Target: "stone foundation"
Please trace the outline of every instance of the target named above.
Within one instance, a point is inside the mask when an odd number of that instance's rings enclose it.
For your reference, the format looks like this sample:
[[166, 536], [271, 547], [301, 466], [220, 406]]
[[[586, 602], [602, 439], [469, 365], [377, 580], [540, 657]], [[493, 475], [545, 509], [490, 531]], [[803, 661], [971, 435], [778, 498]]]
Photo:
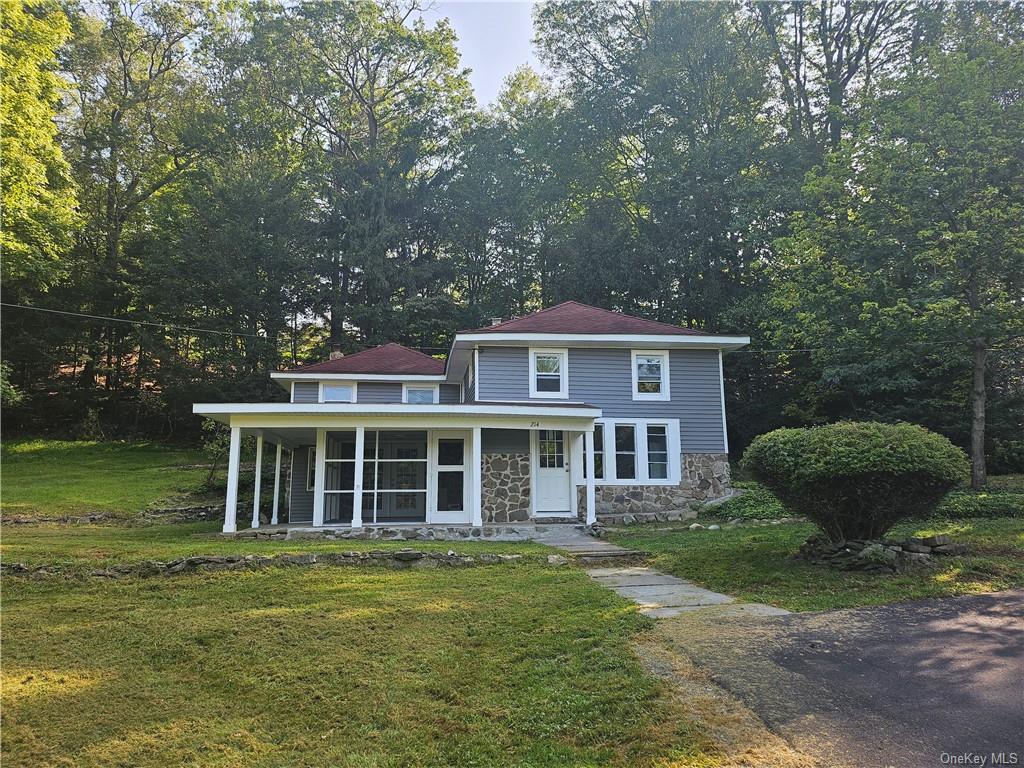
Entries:
[[482, 514], [483, 522], [500, 524], [528, 521], [530, 516], [530, 453], [496, 453], [482, 455]]
[[682, 454], [682, 479], [681, 486], [689, 489], [692, 498], [699, 501], [717, 498], [727, 494], [731, 489], [731, 475], [728, 454]]
[[[595, 510], [598, 518], [609, 522], [616, 521], [624, 516], [632, 516], [634, 520], [644, 520], [664, 522], [671, 513], [674, 521], [696, 517], [698, 503], [726, 495], [731, 491], [730, 470], [727, 454], [683, 454], [681, 458], [682, 476], [680, 485], [596, 485], [595, 490]], [[585, 486], [577, 486], [579, 517], [585, 517]]]

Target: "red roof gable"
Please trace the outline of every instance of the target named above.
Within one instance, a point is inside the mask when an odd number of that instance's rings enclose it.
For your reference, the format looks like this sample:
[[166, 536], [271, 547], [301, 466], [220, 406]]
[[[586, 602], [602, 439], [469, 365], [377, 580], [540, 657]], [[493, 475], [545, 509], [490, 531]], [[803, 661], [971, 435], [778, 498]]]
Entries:
[[489, 326], [459, 333], [540, 333], [563, 334], [614, 334], [637, 335], [713, 335], [701, 331], [635, 317], [573, 301], [568, 301], [525, 316]]
[[284, 371], [288, 373], [340, 373], [363, 374], [420, 375], [442, 375], [445, 370], [445, 362], [396, 343], [389, 343], [384, 345], [365, 350], [333, 360], [329, 360]]

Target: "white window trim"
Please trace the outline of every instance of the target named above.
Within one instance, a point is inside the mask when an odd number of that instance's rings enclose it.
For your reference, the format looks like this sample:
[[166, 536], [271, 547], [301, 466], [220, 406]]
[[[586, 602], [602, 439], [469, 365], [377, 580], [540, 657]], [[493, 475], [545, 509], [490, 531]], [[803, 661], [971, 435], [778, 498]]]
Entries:
[[347, 403], [356, 403], [358, 399], [357, 392], [357, 382], [353, 381], [330, 380], [319, 382], [318, 393], [318, 403], [332, 403], [336, 404], [343, 403], [347, 401], [326, 401], [324, 398], [324, 390], [325, 386], [347, 386], [351, 387], [352, 393], [352, 399]]
[[[568, 383], [569, 379], [568, 348], [529, 347], [529, 392], [531, 398], [554, 399], [568, 399]], [[539, 392], [536, 388], [536, 355], [557, 355], [561, 356], [560, 375], [560, 389], [556, 392]]]
[[434, 399], [433, 404], [439, 404], [439, 384], [432, 384], [426, 383], [422, 384], [416, 383], [402, 383], [402, 402], [408, 405], [408, 389], [428, 389], [433, 391], [434, 395]]
[[312, 447], [307, 450], [306, 475], [306, 490], [309, 492], [315, 492], [315, 472], [316, 452], [315, 447]]
[[[595, 485], [679, 485], [681, 478], [680, 424], [678, 419], [649, 419], [599, 418], [594, 423], [603, 425], [604, 478], [595, 478]], [[635, 430], [635, 449], [637, 477], [618, 479], [615, 458], [615, 446], [614, 429], [615, 425], [633, 425]], [[665, 426], [668, 444], [668, 477], [664, 479], [650, 479], [649, 474], [647, 443], [647, 425]]]
[[[633, 349], [631, 355], [632, 400], [637, 401], [670, 401], [671, 391], [669, 374], [670, 362], [670, 355], [668, 350], [641, 350]], [[640, 393], [638, 387], [638, 379], [637, 360], [638, 356], [657, 356], [662, 358], [661, 392], [655, 393]]]

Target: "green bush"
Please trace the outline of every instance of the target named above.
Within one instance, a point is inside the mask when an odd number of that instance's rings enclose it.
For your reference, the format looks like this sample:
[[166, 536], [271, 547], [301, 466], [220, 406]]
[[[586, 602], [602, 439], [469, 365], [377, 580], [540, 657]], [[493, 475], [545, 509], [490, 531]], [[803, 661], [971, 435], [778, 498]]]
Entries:
[[709, 507], [701, 513], [702, 517], [721, 519], [730, 519], [739, 518], [744, 520], [759, 519], [777, 519], [791, 514], [779, 500], [777, 496], [760, 483], [749, 481], [738, 481], [733, 484], [737, 489], [741, 489], [743, 493], [718, 505]]
[[1011, 517], [1024, 518], [1024, 493], [1019, 493], [1004, 491], [991, 492], [953, 491], [944, 498], [936, 510], [935, 516], [955, 520], [982, 517]]
[[783, 504], [814, 522], [833, 541], [880, 538], [901, 519], [930, 515], [947, 492], [965, 479], [970, 468], [965, 454], [945, 438], [916, 425], [863, 422], [845, 422], [813, 428], [781, 429], [757, 437], [746, 451], [741, 465], [779, 497]]

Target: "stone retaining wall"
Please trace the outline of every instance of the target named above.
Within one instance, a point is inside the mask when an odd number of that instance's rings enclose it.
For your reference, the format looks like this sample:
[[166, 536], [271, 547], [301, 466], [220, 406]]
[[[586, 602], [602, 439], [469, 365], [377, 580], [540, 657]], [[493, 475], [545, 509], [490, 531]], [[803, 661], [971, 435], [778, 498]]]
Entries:
[[531, 462], [529, 453], [497, 453], [482, 455], [482, 515], [484, 523], [510, 523], [528, 521], [530, 514], [530, 470]]
[[108, 569], [87, 572], [75, 571], [62, 564], [30, 566], [20, 563], [0, 563], [0, 573], [6, 576], [13, 575], [43, 577], [50, 576], [80, 577], [85, 576], [112, 579], [213, 571], [261, 569], [267, 567], [328, 565], [371, 566], [398, 568], [423, 568], [454, 567], [506, 563], [523, 559], [523, 555], [483, 553], [473, 556], [459, 554], [453, 551], [443, 552], [428, 552], [407, 549], [392, 551], [308, 553], [270, 556], [253, 555], [193, 556], [166, 562], [149, 560], [115, 565]]
[[[731, 491], [730, 469], [727, 454], [681, 454], [682, 479], [678, 486], [625, 484], [621, 485], [596, 485], [595, 490], [595, 507], [598, 518], [611, 523], [621, 523], [623, 516], [632, 517], [634, 521], [655, 522], [675, 521], [696, 517], [699, 503], [726, 495]], [[585, 516], [585, 486], [579, 485], [577, 491], [579, 517]], [[672, 519], [666, 517], [671, 512]]]

